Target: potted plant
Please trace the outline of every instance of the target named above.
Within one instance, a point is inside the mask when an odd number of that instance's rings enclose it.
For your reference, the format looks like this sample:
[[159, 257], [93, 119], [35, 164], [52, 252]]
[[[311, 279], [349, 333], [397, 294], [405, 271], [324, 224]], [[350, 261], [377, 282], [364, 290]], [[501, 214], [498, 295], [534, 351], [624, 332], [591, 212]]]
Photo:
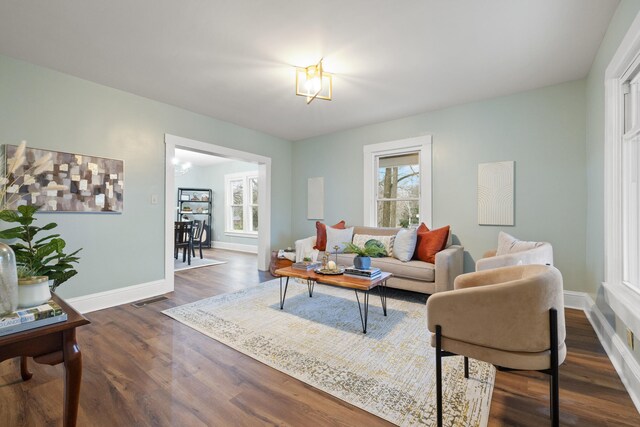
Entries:
[[36, 238], [37, 233], [54, 229], [58, 225], [54, 223], [49, 223], [41, 227], [32, 225], [35, 220], [34, 215], [38, 208], [34, 206], [19, 206], [16, 211], [0, 210], [0, 220], [10, 223], [19, 223], [17, 227], [0, 231], [0, 239], [11, 240], [18, 239], [10, 245], [15, 254], [16, 261], [19, 271], [19, 276], [23, 279], [32, 278], [29, 282], [41, 280], [33, 278], [46, 276], [48, 280], [51, 291], [55, 291], [57, 287], [77, 274], [73, 264], [78, 263], [79, 259], [76, 255], [82, 248], [68, 254], [64, 253], [66, 242], [57, 234], [51, 234], [47, 236]]
[[387, 256], [386, 248], [379, 242], [374, 239], [367, 241], [363, 247], [358, 246], [350, 242], [345, 243], [345, 253], [352, 253], [356, 254], [354, 261], [354, 267], [358, 269], [367, 270], [371, 268], [371, 257]]
[[22, 308], [33, 307], [45, 303], [51, 298], [51, 294], [47, 276], [38, 276], [38, 273], [29, 267], [24, 265], [19, 265], [17, 268], [18, 286], [18, 306]]

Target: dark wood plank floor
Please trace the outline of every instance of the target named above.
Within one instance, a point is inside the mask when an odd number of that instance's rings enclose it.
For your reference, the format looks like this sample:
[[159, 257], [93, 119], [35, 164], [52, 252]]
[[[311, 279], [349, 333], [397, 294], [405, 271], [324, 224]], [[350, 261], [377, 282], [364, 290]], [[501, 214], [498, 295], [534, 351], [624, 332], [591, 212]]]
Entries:
[[[79, 341], [84, 357], [84, 366], [79, 415], [79, 426], [222, 426], [226, 425], [359, 426], [390, 425], [384, 421], [241, 354], [161, 314], [162, 310], [213, 295], [240, 290], [271, 277], [257, 272], [255, 255], [208, 249], [205, 257], [228, 260], [227, 264], [176, 273], [176, 289], [167, 300], [139, 308], [126, 305], [88, 314], [92, 324], [79, 330]], [[584, 426], [639, 426], [640, 418], [583, 312], [567, 309], [568, 359], [561, 369], [561, 421], [563, 425]], [[61, 366], [53, 367], [31, 364], [35, 376], [27, 382], [21, 382], [17, 360], [0, 363], [0, 426], [30, 426], [61, 425], [62, 416], [63, 370]], [[548, 426], [548, 381], [545, 375], [534, 373], [502, 373], [498, 372], [492, 402], [489, 425]]]

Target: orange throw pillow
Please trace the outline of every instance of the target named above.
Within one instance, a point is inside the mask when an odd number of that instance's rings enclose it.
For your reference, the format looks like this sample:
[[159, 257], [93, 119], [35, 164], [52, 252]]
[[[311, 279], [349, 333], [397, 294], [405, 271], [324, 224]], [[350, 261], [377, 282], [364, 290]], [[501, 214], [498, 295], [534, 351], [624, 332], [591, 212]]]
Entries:
[[417, 231], [417, 240], [416, 247], [413, 259], [417, 259], [423, 261], [431, 263], [435, 263], [435, 257], [436, 253], [444, 249], [446, 245], [450, 229], [450, 225], [431, 231], [422, 223]]
[[[316, 221], [317, 239], [316, 244], [313, 248], [322, 251], [326, 251], [327, 236], [326, 229], [326, 225], [320, 221]], [[347, 223], [343, 220], [338, 223], [330, 227], [340, 229], [345, 229], [346, 224]]]

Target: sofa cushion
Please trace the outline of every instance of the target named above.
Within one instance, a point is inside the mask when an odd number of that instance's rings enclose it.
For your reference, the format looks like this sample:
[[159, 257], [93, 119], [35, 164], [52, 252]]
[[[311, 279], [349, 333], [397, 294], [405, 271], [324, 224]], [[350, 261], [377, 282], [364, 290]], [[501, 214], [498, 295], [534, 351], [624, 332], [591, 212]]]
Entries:
[[536, 248], [543, 245], [545, 242], [523, 241], [518, 239], [506, 233], [501, 231], [498, 237], [498, 246], [496, 252], [496, 256], [504, 255], [506, 254], [520, 252]]
[[[326, 249], [327, 238], [326, 225], [320, 221], [316, 221], [316, 228], [317, 232], [315, 249], [317, 249], [321, 251], [325, 251]], [[338, 229], [345, 229], [346, 222], [343, 220], [330, 227]]]
[[[412, 260], [407, 262], [403, 262], [391, 257], [386, 257], [382, 258], [371, 258], [371, 266], [379, 268], [383, 271], [391, 273], [396, 277], [432, 282], [435, 281], [435, 265], [431, 263], [427, 263], [419, 260]], [[354, 254], [338, 254], [338, 264], [348, 267], [353, 265]], [[336, 259], [332, 255], [331, 260]]]
[[354, 234], [365, 234], [375, 236], [395, 236], [401, 228], [374, 227], [354, 226]]
[[444, 249], [446, 245], [449, 233], [449, 226], [430, 231], [423, 222], [417, 230], [417, 241], [414, 258], [423, 261], [431, 263], [435, 263], [435, 257], [436, 253]]
[[342, 229], [330, 227], [326, 228], [327, 236], [326, 250], [334, 254], [336, 251], [335, 247], [338, 247], [337, 253], [343, 253], [345, 248], [346, 244], [352, 241], [353, 231], [353, 227]]
[[360, 248], [364, 248], [366, 243], [372, 240], [376, 240], [380, 242], [384, 247], [386, 251], [386, 256], [392, 256], [393, 254], [394, 241], [396, 237], [395, 235], [380, 235], [358, 234], [354, 234], [352, 243]]
[[401, 261], [405, 262], [410, 261], [414, 254], [417, 241], [417, 229], [409, 229], [405, 228], [398, 231], [398, 232], [394, 241], [393, 252], [392, 256]]

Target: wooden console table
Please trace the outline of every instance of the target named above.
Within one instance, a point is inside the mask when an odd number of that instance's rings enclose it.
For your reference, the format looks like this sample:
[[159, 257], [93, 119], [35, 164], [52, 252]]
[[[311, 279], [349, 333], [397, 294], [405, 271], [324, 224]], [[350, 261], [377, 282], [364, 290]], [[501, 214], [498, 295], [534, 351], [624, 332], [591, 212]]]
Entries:
[[71, 427], [76, 426], [82, 370], [81, 353], [76, 340], [76, 328], [90, 323], [87, 319], [68, 305], [61, 299], [54, 295], [53, 299], [66, 312], [68, 317], [66, 321], [0, 337], [0, 362], [11, 358], [20, 357], [21, 376], [24, 381], [29, 380], [33, 374], [28, 370], [27, 358], [32, 357], [36, 363], [51, 365], [63, 363], [65, 368], [63, 421], [65, 427]]

